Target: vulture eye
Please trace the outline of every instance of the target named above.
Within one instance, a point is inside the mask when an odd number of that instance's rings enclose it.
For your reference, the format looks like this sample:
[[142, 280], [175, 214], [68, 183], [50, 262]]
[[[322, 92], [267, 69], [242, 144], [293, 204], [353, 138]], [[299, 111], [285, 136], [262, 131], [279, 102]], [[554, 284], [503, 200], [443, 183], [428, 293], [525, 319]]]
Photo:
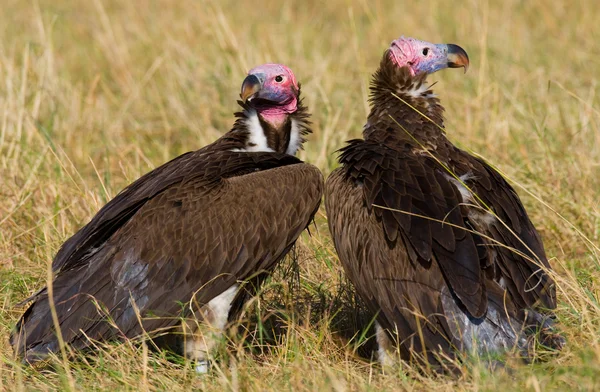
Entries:
[[278, 83], [281, 83], [283, 81], [283, 77], [280, 75], [279, 75], [275, 77], [275, 81]]
[[427, 56], [429, 52], [429, 48], [424, 48], [422, 52], [423, 55], [426, 56]]

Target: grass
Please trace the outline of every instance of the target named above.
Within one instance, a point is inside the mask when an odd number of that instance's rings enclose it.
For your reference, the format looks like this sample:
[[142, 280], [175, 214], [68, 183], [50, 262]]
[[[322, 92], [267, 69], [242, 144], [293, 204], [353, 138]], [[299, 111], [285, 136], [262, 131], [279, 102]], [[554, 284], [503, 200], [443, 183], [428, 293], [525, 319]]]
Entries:
[[[117, 390], [431, 390], [592, 390], [600, 386], [600, 203], [600, 54], [599, 5], [594, 1], [565, 2], [521, 1], [416, 2], [389, 0], [275, 2], [235, 1], [137, 1], [95, 0], [86, 2], [5, 0], [0, 11], [0, 358], [0, 390], [108, 389]], [[54, 367], [40, 372], [16, 364], [7, 337], [21, 310], [14, 305], [45, 283], [48, 265], [61, 244], [126, 184], [170, 158], [209, 143], [231, 128], [241, 80], [250, 67], [269, 61], [290, 64], [303, 86], [303, 96], [313, 114], [314, 132], [300, 156], [328, 174], [335, 166], [334, 151], [348, 139], [360, 136], [367, 112], [368, 81], [389, 41], [403, 34], [435, 42], [454, 42], [468, 50], [472, 66], [466, 75], [450, 69], [429, 79], [441, 81], [434, 87], [446, 108], [448, 135], [457, 145], [484, 156], [511, 179], [542, 236], [558, 281], [558, 319], [568, 347], [546, 362], [514, 366], [514, 372], [490, 372], [474, 361], [460, 378], [421, 375], [407, 368], [384, 375], [349, 341], [357, 312], [327, 230], [323, 207], [312, 236], [303, 235], [297, 249], [299, 262], [293, 280], [285, 263], [248, 310], [248, 338], [230, 340], [236, 358], [225, 357], [210, 375], [198, 378], [184, 362], [130, 343], [102, 347], [94, 357], [83, 357], [68, 366], [58, 358]]]

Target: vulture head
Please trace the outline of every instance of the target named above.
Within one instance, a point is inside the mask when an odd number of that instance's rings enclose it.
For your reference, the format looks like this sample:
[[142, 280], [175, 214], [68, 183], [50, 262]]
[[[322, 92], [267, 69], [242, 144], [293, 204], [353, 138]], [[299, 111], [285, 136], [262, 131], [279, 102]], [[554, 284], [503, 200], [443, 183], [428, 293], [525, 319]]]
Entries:
[[277, 123], [284, 119], [288, 115], [297, 112], [300, 88], [295, 76], [289, 67], [279, 64], [264, 64], [250, 70], [242, 85], [240, 96], [243, 102], [250, 107], [254, 109], [264, 118], [268, 120], [272, 123]]
[[452, 44], [434, 44], [408, 37], [403, 36], [392, 42], [388, 51], [391, 60], [399, 67], [408, 67], [412, 76], [424, 73], [430, 74], [445, 68], [454, 68], [463, 67], [466, 73], [469, 65], [469, 59], [467, 53], [460, 46]]

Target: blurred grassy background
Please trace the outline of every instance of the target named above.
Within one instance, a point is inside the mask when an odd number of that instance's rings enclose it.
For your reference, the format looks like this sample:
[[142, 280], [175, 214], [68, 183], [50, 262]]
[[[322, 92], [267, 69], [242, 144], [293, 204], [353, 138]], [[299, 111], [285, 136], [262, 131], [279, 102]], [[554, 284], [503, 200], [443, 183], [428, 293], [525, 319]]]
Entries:
[[[0, 370], [0, 389], [55, 389], [212, 390], [497, 390], [590, 390], [600, 387], [600, 261], [598, 243], [600, 232], [600, 86], [600, 3], [590, 0], [573, 2], [519, 1], [414, 2], [393, 0], [357, 1], [133, 1], [3, 0], [0, 9]], [[96, 362], [81, 361], [39, 373], [16, 365], [6, 338], [21, 310], [13, 306], [45, 283], [47, 268], [58, 248], [108, 200], [132, 180], [178, 154], [201, 147], [225, 133], [232, 124], [241, 82], [248, 68], [268, 61], [289, 64], [302, 84], [305, 100], [313, 114], [314, 132], [300, 156], [328, 173], [335, 167], [334, 151], [347, 139], [360, 136], [367, 112], [368, 81], [388, 43], [402, 34], [434, 42], [454, 42], [467, 50], [472, 61], [468, 74], [450, 70], [429, 77], [446, 108], [448, 135], [458, 146], [476, 152], [498, 167], [514, 182], [533, 220], [542, 234], [558, 279], [560, 326], [569, 343], [563, 352], [546, 363], [516, 366], [514, 373], [490, 373], [477, 363], [466, 365], [465, 375], [458, 379], [419, 375], [408, 370], [382, 375], [377, 367], [357, 355], [339, 331], [353, 305], [343, 290], [347, 289], [326, 228], [326, 217], [322, 208], [312, 237], [304, 236], [298, 247], [299, 280], [290, 280], [285, 267], [272, 280], [255, 306], [261, 315], [277, 312], [283, 332], [266, 349], [239, 348], [236, 360], [224, 361], [209, 376], [197, 377], [189, 367], [127, 344], [102, 348]]]

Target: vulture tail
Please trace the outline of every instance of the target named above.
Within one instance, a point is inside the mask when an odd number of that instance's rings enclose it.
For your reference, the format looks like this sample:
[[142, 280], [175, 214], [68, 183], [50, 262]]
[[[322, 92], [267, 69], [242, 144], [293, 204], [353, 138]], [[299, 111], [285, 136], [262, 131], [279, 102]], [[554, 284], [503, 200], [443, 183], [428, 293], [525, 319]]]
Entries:
[[564, 346], [564, 339], [553, 329], [551, 316], [545, 315], [532, 309], [518, 310], [512, 302], [509, 295], [496, 283], [490, 280], [487, 285], [488, 306], [485, 315], [479, 318], [474, 318], [465, 313], [453, 295], [448, 292], [443, 293], [442, 302], [448, 325], [452, 334], [460, 346], [461, 351], [482, 356], [492, 355], [516, 349], [527, 361], [535, 355], [536, 341], [548, 348], [559, 350]]
[[[98, 331], [90, 329], [102, 318], [98, 306], [89, 295], [82, 293], [80, 285], [86, 285], [93, 293], [101, 290], [107, 283], [107, 279], [101, 279], [91, 282], [82, 277], [82, 271], [77, 269], [63, 272], [56, 277], [53, 283], [54, 299], [55, 308], [64, 342], [77, 349], [83, 349], [90, 344], [89, 340], [83, 335], [82, 331], [96, 336]], [[26, 363], [35, 364], [48, 358], [50, 354], [59, 352], [60, 347], [52, 315], [47, 287], [36, 294], [30, 306], [19, 320], [10, 336], [10, 343], [16, 355]], [[103, 323], [104, 329], [108, 327], [107, 323]]]

